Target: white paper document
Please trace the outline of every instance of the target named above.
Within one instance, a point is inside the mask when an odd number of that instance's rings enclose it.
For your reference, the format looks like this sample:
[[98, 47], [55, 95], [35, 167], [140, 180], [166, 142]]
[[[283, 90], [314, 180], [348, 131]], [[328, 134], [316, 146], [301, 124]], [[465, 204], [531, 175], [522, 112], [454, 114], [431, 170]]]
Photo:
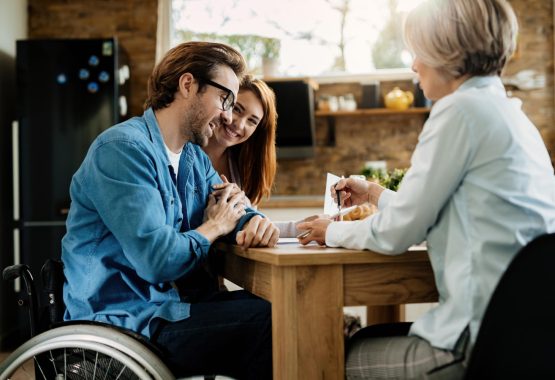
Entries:
[[299, 240], [296, 238], [288, 238], [280, 237], [277, 244], [280, 245], [289, 245], [294, 244], [298, 245], [299, 244]]
[[327, 173], [326, 185], [325, 189], [324, 198], [324, 214], [333, 215], [339, 212], [339, 209], [337, 203], [337, 199], [332, 197], [330, 188], [338, 182], [342, 178], [331, 173]]

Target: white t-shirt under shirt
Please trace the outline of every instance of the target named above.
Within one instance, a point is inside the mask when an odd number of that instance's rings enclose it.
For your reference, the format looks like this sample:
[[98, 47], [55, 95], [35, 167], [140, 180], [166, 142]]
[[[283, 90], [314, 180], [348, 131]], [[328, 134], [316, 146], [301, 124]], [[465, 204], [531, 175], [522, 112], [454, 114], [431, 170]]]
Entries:
[[182, 151], [182, 148], [179, 153], [175, 153], [171, 151], [167, 145], [165, 145], [169, 160], [174, 170], [175, 175], [177, 179], [177, 177], [179, 170], [179, 162]]

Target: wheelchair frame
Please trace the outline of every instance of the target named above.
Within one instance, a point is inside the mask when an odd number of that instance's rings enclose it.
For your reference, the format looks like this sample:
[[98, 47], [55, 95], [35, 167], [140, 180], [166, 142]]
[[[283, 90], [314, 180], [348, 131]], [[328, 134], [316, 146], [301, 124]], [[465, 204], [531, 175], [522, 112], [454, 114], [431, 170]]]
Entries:
[[[47, 379], [45, 372], [55, 375], [56, 380], [87, 378], [95, 379], [97, 374], [107, 379], [128, 378], [164, 380], [172, 380], [176, 378], [159, 357], [143, 343], [113, 326], [96, 322], [83, 321], [83, 323], [72, 323], [49, 329], [31, 338], [14, 351], [0, 366], [0, 380], [10, 379], [13, 373], [32, 360], [36, 377]], [[31, 334], [35, 334], [37, 330], [37, 299], [32, 275], [28, 267], [22, 263], [5, 268], [3, 272], [4, 280], [13, 280], [22, 276], [25, 284], [28, 298]], [[109, 358], [108, 370], [101, 369], [98, 364]], [[75, 354], [82, 355], [83, 360], [75, 363]], [[75, 374], [79, 371], [85, 372], [85, 378]], [[71, 363], [67, 363], [68, 351], [72, 359]]]

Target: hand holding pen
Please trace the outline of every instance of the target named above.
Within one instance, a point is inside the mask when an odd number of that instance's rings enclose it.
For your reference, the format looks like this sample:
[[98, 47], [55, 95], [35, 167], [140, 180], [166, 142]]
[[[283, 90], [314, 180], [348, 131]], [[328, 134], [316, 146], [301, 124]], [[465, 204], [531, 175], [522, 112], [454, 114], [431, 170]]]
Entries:
[[298, 230], [302, 231], [297, 237], [300, 243], [304, 245], [314, 241], [321, 245], [325, 245], [325, 239], [326, 231], [328, 226], [332, 221], [327, 215], [322, 215], [308, 221], [304, 221], [296, 225]]
[[[318, 219], [325, 219], [330, 221], [337, 221], [342, 220], [343, 216], [348, 214], [357, 208], [359, 206], [350, 206], [352, 207], [341, 208], [341, 211], [336, 213], [332, 215], [323, 214], [315, 215], [308, 217], [296, 223], [296, 228], [301, 231], [295, 238], [302, 239], [308, 237], [312, 231], [311, 229], [305, 229], [308, 224], [308, 222], [312, 222]], [[341, 217], [341, 219], [338, 218]]]
[[336, 184], [331, 187], [331, 196], [337, 199], [338, 203], [342, 207], [358, 205], [368, 202], [369, 182], [361, 179], [351, 178], [341, 178]]
[[347, 181], [350, 180], [343, 177], [341, 177], [338, 182], [331, 186], [331, 196], [336, 199], [338, 208], [338, 212], [341, 212], [342, 206], [350, 206], [350, 204], [346, 203], [350, 196], [349, 188], [347, 185]]

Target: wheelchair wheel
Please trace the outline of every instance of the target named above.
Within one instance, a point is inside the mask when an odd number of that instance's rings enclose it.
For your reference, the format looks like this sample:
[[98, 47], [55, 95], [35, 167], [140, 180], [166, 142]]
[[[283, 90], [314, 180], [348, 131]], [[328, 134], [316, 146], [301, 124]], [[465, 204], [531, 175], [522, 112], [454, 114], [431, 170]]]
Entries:
[[85, 325], [68, 325], [49, 330], [27, 341], [9, 356], [0, 366], [0, 380], [14, 379], [46, 379], [50, 380], [83, 379], [138, 379], [143, 380], [150, 379], [161, 380], [176, 379], [161, 360], [151, 351], [140, 342], [110, 327]]

